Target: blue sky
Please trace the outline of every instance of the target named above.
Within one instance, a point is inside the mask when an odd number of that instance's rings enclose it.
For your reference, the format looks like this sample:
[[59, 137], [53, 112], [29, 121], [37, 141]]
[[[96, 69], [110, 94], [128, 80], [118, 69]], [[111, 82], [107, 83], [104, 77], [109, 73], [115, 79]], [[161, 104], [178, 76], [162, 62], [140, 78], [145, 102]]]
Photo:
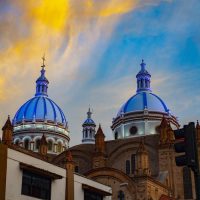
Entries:
[[[133, 8], [126, 7], [118, 13], [117, 7], [112, 7], [116, 1], [123, 7], [120, 0], [114, 0], [109, 3], [101, 3], [101, 12], [95, 8], [95, 0], [92, 8], [97, 12], [91, 16], [87, 12], [82, 16], [79, 12], [79, 3], [70, 17], [63, 15], [59, 17], [67, 19], [62, 28], [62, 24], [59, 20], [59, 27], [52, 25], [50, 21], [34, 19], [34, 14], [30, 17], [26, 12], [30, 5], [13, 3], [9, 1], [0, 4], [0, 18], [0, 54], [1, 62], [0, 91], [1, 124], [3, 125], [8, 114], [13, 117], [18, 108], [28, 99], [34, 95], [35, 81], [39, 74], [42, 53], [46, 51], [47, 63], [47, 76], [50, 82], [49, 89], [49, 95], [63, 110], [68, 120], [71, 133], [71, 145], [80, 143], [81, 137], [81, 125], [85, 118], [89, 105], [94, 109], [93, 117], [97, 125], [101, 123], [107, 139], [112, 139], [112, 133], [110, 128], [112, 121], [122, 104], [135, 93], [136, 87], [135, 75], [140, 70], [140, 63], [143, 58], [152, 77], [152, 88], [154, 93], [161, 97], [173, 113], [177, 116], [181, 124], [200, 119], [200, 111], [199, 107], [200, 97], [200, 58], [200, 4], [199, 0], [155, 1], [138, 1], [134, 4], [126, 3]], [[109, 7], [109, 15], [102, 14]], [[19, 14], [19, 9], [24, 14]]]

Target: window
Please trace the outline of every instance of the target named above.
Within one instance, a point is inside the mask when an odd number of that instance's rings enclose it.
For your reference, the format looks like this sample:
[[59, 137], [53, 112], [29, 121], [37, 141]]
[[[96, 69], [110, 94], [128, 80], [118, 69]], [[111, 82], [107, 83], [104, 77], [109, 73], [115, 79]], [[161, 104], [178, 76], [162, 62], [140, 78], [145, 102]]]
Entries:
[[53, 150], [53, 143], [50, 139], [48, 142], [48, 150], [51, 151]]
[[125, 200], [125, 196], [123, 191], [120, 190], [118, 193], [118, 200]]
[[77, 166], [75, 166], [75, 172], [78, 173], [79, 171], [79, 167]]
[[184, 199], [193, 199], [192, 188], [191, 172], [190, 168], [186, 167], [183, 167], [183, 176], [184, 192]]
[[38, 139], [37, 141], [36, 139], [35, 145], [35, 149], [38, 150], [40, 145], [40, 139]]
[[88, 132], [86, 128], [86, 130], [85, 134], [87, 139], [88, 136]]
[[103, 196], [97, 193], [86, 190], [84, 190], [84, 200], [103, 200]]
[[130, 161], [128, 160], [126, 160], [126, 174], [130, 174]]
[[46, 200], [50, 200], [51, 192], [51, 179], [44, 177], [40, 175], [35, 174], [31, 172], [29, 172], [25, 170], [23, 170], [22, 184], [22, 188], [21, 193], [24, 195], [31, 196], [37, 198], [43, 199]]
[[59, 152], [59, 154], [62, 150], [62, 145], [60, 141], [57, 146], [57, 152]]
[[134, 174], [136, 166], [135, 165], [135, 154], [132, 154], [131, 157], [131, 173]]
[[19, 146], [19, 141], [18, 139], [15, 143], [15, 145]]
[[136, 126], [132, 126], [129, 131], [130, 133], [130, 135], [135, 135], [137, 132], [137, 127]]
[[118, 132], [115, 132], [115, 139], [118, 139]]
[[25, 149], [29, 149], [29, 140], [27, 138], [24, 142], [24, 147]]

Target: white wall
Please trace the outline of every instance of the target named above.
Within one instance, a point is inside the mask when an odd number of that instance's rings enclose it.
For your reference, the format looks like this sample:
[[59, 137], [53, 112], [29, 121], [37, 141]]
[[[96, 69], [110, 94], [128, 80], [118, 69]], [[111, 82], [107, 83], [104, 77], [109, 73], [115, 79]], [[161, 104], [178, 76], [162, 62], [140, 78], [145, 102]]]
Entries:
[[[22, 170], [20, 170], [20, 162], [23, 163], [57, 174], [63, 177], [62, 179], [52, 180], [51, 191], [51, 200], [65, 200], [66, 175], [66, 170], [64, 169], [44, 161], [33, 157], [18, 151], [11, 149], [8, 148], [7, 170], [6, 185], [6, 200], [37, 200], [37, 198], [29, 197], [30, 196], [21, 195], [22, 181]], [[82, 188], [82, 184], [85, 184], [90, 186], [107, 192], [111, 192], [111, 188], [102, 184], [96, 182], [86, 178], [80, 175], [74, 174], [74, 184], [75, 200], [84, 200], [84, 192]], [[106, 200], [111, 200], [111, 197], [107, 197], [103, 199]]]
[[65, 191], [66, 175], [66, 170], [41, 160], [22, 153], [8, 148], [7, 172], [6, 189], [6, 200], [36, 200], [37, 198], [28, 197], [28, 196], [21, 195], [22, 179], [22, 170], [20, 170], [19, 163], [22, 162], [33, 166], [50, 172], [55, 173], [63, 177], [62, 179], [53, 180], [52, 182], [51, 191], [51, 199], [54, 200], [58, 200], [58, 196], [59, 196], [59, 200], [64, 200], [65, 198]]

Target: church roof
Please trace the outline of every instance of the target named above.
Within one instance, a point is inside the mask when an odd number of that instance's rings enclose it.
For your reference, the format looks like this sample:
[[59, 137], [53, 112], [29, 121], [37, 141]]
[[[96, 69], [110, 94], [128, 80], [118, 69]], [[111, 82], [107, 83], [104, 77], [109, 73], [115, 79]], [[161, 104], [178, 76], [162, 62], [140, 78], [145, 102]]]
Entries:
[[142, 111], [146, 109], [149, 111], [153, 111], [157, 112], [168, 113], [169, 111], [168, 107], [160, 97], [153, 93], [152, 92], [150, 85], [151, 80], [151, 76], [147, 70], [145, 68], [146, 65], [142, 59], [141, 68], [141, 69], [139, 72], [136, 76], [137, 80], [137, 91], [135, 95], [134, 95], [125, 102], [118, 112], [117, 116], [121, 116], [120, 115], [125, 113]]

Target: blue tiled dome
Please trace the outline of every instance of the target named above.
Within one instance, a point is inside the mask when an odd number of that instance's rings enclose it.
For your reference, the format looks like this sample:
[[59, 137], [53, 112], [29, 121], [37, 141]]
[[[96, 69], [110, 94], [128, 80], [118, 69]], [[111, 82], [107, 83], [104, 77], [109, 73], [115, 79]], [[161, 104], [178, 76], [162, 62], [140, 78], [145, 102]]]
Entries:
[[135, 112], [145, 110], [143, 109], [147, 109], [149, 111], [153, 111], [165, 113], [170, 111], [169, 110], [166, 105], [161, 98], [160, 99], [157, 95], [153, 94], [151, 88], [150, 89], [151, 76], [147, 70], [145, 68], [146, 65], [142, 59], [141, 68], [141, 69], [139, 72], [136, 76], [137, 80], [137, 90], [136, 94], [129, 99], [120, 109], [117, 115], [118, 116], [123, 113]]
[[66, 127], [67, 123], [67, 122], [65, 117], [62, 111], [57, 104], [46, 96], [43, 96], [39, 95], [41, 96], [36, 96], [33, 98], [29, 100], [24, 104], [23, 104], [17, 112], [14, 118], [14, 123], [19, 123], [23, 121], [47, 121], [55, 123], [59, 123]]
[[156, 95], [150, 92], [149, 92], [143, 91], [145, 92], [140, 92], [131, 97], [120, 109], [118, 113], [118, 117], [121, 113], [124, 113], [135, 112], [144, 110], [145, 108], [149, 110], [149, 111], [164, 112], [168, 112], [169, 110], [166, 105], [161, 98], [160, 98]]
[[92, 124], [95, 125], [95, 122], [93, 121], [94, 120], [89, 118], [85, 120], [83, 124], [84, 125]]

